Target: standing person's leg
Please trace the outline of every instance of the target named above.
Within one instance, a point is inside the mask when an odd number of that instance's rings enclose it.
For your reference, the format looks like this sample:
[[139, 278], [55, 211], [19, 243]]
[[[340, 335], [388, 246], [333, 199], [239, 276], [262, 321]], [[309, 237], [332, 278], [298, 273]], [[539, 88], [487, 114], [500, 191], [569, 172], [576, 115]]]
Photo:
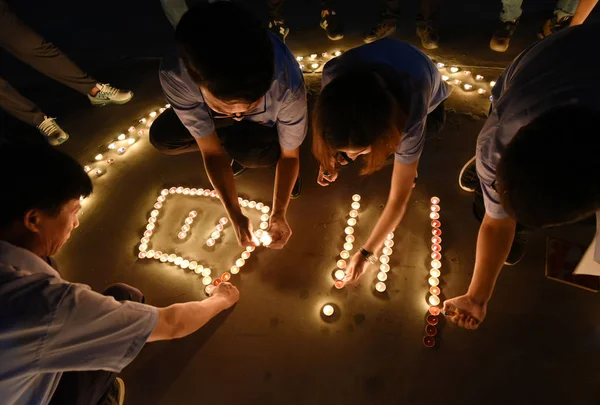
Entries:
[[[50, 402], [50, 405], [97, 405], [122, 404], [124, 396], [124, 385], [121, 379], [117, 380], [118, 373], [107, 371], [100, 370], [96, 371], [74, 372], [63, 373], [56, 390]], [[144, 303], [145, 301], [143, 294], [137, 289], [122, 283], [118, 283], [108, 287], [103, 293], [103, 295], [114, 297], [117, 301], [132, 301]]]
[[267, 6], [269, 17], [269, 22], [268, 26], [271, 31], [279, 38], [284, 42], [289, 33], [289, 29], [284, 21], [283, 12], [283, 8], [284, 0], [267, 0]]
[[20, 20], [15, 14], [10, 11], [5, 1], [0, 0], [0, 45], [17, 58], [49, 77], [87, 96], [93, 104], [102, 105], [111, 103], [120, 104], [128, 102], [134, 95], [130, 92], [120, 90], [108, 85], [101, 84], [84, 72], [56, 47]]
[[510, 43], [510, 40], [516, 30], [519, 19], [522, 13], [522, 0], [502, 0], [502, 10], [500, 14], [501, 26], [494, 34], [490, 42], [490, 48], [495, 51], [500, 52], [505, 52]]
[[18, 119], [39, 129], [49, 143], [54, 146], [59, 145], [67, 140], [69, 136], [55, 121], [55, 119], [47, 117], [34, 103], [22, 95], [0, 76], [0, 107], [11, 115]]
[[167, 109], [155, 120], [150, 128], [149, 135], [150, 143], [159, 151], [164, 154], [175, 155], [190, 152], [198, 152], [199, 150], [196, 141], [179, 119], [173, 109]]
[[370, 32], [365, 35], [364, 42], [369, 43], [373, 42], [377, 40], [394, 34], [396, 30], [396, 26], [399, 15], [399, 0], [384, 0], [384, 10], [381, 15], [380, 21], [376, 25]]
[[570, 26], [572, 18], [576, 11], [579, 4], [579, 0], [558, 0], [553, 13], [552, 17], [545, 21], [538, 33], [538, 38], [543, 38], [566, 27]]
[[338, 40], [342, 39], [344, 35], [342, 26], [339, 18], [333, 6], [333, 0], [321, 0], [320, 4], [321, 6], [321, 15], [320, 26], [326, 31], [327, 35], [330, 40]]
[[440, 0], [421, 0], [420, 7], [421, 5], [421, 10], [417, 18], [417, 35], [421, 38], [422, 46], [426, 49], [435, 49], [439, 47], [439, 36], [434, 27]]

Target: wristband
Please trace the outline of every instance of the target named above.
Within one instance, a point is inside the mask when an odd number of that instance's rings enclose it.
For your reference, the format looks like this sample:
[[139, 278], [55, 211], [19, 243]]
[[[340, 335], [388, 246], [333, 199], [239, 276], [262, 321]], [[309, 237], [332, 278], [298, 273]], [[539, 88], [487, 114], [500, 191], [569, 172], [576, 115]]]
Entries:
[[359, 252], [364, 256], [367, 261], [373, 264], [376, 264], [378, 260], [378, 258], [372, 253], [363, 248], [360, 248]]

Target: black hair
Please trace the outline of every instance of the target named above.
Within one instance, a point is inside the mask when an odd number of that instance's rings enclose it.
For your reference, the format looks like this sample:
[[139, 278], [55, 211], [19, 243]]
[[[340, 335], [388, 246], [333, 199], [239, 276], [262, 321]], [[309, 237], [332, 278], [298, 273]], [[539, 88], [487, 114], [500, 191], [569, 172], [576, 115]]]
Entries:
[[67, 155], [43, 143], [33, 145], [13, 143], [0, 144], [0, 188], [3, 194], [2, 211], [0, 211], [0, 226], [7, 226], [15, 221], [22, 220], [27, 211], [34, 209], [39, 209], [52, 215], [58, 215], [62, 207], [68, 202], [81, 196], [88, 197], [92, 192], [93, 188], [91, 180], [80, 164]]
[[330, 170], [330, 157], [338, 150], [345, 148], [365, 148], [371, 146], [371, 152], [367, 157], [362, 173], [369, 174], [381, 168], [386, 158], [398, 148], [403, 134], [408, 110], [398, 101], [401, 95], [394, 84], [396, 82], [385, 68], [372, 66], [358, 68], [342, 72], [324, 87], [316, 103], [313, 114], [313, 153], [325, 169]]
[[520, 129], [511, 141], [502, 155], [497, 168], [497, 187], [501, 197], [501, 203], [508, 213], [524, 225], [534, 227], [544, 227], [575, 222], [588, 216], [600, 209], [600, 110], [593, 110], [577, 106], [554, 108]]
[[176, 28], [175, 37], [180, 55], [190, 75], [195, 82], [205, 88], [218, 99], [225, 102], [234, 101], [251, 103], [256, 101], [266, 93], [270, 87], [273, 79], [275, 67], [273, 44], [268, 32], [257, 18], [239, 5], [229, 2], [217, 2], [212, 4], [204, 3], [194, 6], [183, 16]]

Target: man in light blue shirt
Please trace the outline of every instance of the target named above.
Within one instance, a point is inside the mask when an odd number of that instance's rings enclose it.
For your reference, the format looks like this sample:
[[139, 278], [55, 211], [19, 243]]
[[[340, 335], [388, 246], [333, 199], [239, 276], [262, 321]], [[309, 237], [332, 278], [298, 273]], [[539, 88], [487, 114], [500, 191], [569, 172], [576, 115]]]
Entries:
[[276, 166], [276, 172], [273, 196], [273, 205], [268, 232], [272, 239], [271, 248], [282, 248], [292, 234], [286, 218], [290, 198], [299, 197], [301, 185], [299, 177], [299, 148], [307, 133], [307, 113], [306, 94], [302, 73], [296, 60], [288, 48], [260, 24], [256, 18], [236, 4], [225, 2], [194, 6], [183, 16], [176, 29], [177, 54], [166, 58], [162, 64], [160, 72], [161, 84], [172, 109], [165, 112], [154, 122], [150, 132], [150, 141], [160, 151], [167, 154], [177, 154], [200, 151], [204, 160], [205, 169], [230, 218], [240, 245], [249, 246], [258, 244], [250, 222], [241, 212], [233, 177], [240, 174], [247, 168]]
[[[600, 36], [600, 24], [589, 24], [566, 29], [531, 46], [515, 59], [499, 78], [492, 92], [493, 101], [489, 116], [478, 137], [476, 155], [463, 169], [459, 183], [465, 191], [481, 192], [485, 209], [478, 238], [474, 274], [467, 294], [444, 302], [444, 309], [454, 313], [452, 320], [469, 329], [476, 329], [486, 315], [486, 307], [503, 264], [516, 264], [524, 253], [524, 242], [517, 232], [517, 223], [529, 227], [546, 227], [578, 221], [600, 210], [600, 135], [598, 131], [600, 120], [600, 78], [597, 60], [590, 60], [588, 50], [597, 47], [597, 41]], [[471, 177], [475, 167], [478, 178]]]
[[88, 285], [67, 282], [58, 273], [49, 257], [57, 253], [79, 223], [77, 218], [81, 196], [86, 197], [93, 191], [89, 177], [77, 162], [47, 145], [4, 145], [0, 146], [0, 189], [10, 191], [10, 198], [4, 199], [0, 222], [0, 403], [14, 405], [73, 405], [78, 404], [123, 405], [125, 384], [116, 375], [135, 358], [146, 342], [179, 338], [194, 332], [221, 311], [233, 305], [239, 298], [238, 290], [229, 283], [219, 284], [211, 297], [201, 302], [190, 302], [159, 308], [144, 304], [144, 297], [140, 291], [124, 284], [113, 285], [102, 294], [92, 291]]

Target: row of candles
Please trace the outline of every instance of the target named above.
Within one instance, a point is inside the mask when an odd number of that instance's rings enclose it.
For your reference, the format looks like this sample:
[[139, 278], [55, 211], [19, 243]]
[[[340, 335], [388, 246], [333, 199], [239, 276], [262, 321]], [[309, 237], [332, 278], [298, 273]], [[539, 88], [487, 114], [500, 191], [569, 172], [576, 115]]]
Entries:
[[[113, 153], [110, 153], [116, 151], [117, 155], [122, 155], [126, 152], [127, 148], [138, 141], [135, 137], [136, 130], [138, 137], [148, 134], [148, 129], [156, 118], [156, 117], [172, 106], [169, 103], [164, 106], [158, 109], [159, 110], [150, 112], [148, 117], [143, 117], [139, 120], [140, 124], [146, 127], [138, 130], [135, 126], [128, 127], [127, 134], [122, 133], [112, 140], [107, 145], [107, 151], [103, 153], [99, 153], [94, 156], [94, 160], [98, 163], [94, 165], [88, 165], [84, 166], [85, 173], [92, 173], [98, 177], [103, 175], [106, 171], [106, 167], [113, 164], [115, 161], [115, 157]], [[106, 165], [101, 165], [102, 161], [106, 163]], [[106, 158], [108, 157], [106, 155], [114, 156]]]
[[341, 55], [343, 53], [338, 50], [330, 53], [329, 52], [325, 52], [320, 55], [321, 57], [317, 54], [312, 54], [306, 57], [302, 56], [297, 56], [296, 59], [299, 64], [301, 70], [306, 73], [315, 73], [320, 67], [326, 63], [323, 60], [327, 61], [328, 60]]
[[[165, 263], [171, 263], [183, 269], [189, 269], [202, 276], [202, 282], [205, 286], [206, 295], [210, 295], [217, 286], [224, 281], [229, 281], [233, 275], [238, 274], [255, 249], [255, 246], [247, 246], [228, 271], [223, 272], [218, 278], [213, 279], [211, 269], [200, 264], [194, 260], [189, 260], [177, 255], [149, 249], [149, 245], [157, 225], [157, 219], [168, 196], [176, 194], [220, 198], [216, 190], [189, 188], [181, 186], [163, 189], [157, 199], [150, 214], [143, 236], [138, 247], [140, 259], [153, 259]], [[270, 237], [262, 224], [268, 224], [270, 207], [261, 202], [251, 201], [239, 198], [240, 207], [253, 208], [261, 212], [261, 226], [259, 239], [267, 246], [270, 242]], [[206, 243], [209, 247], [214, 246], [216, 242], [228, 221], [227, 217], [222, 217], [218, 222]], [[193, 209], [188, 215], [178, 235], [178, 239], [185, 239], [198, 213]]]
[[[468, 78], [473, 78], [476, 83], [486, 83], [484, 76], [477, 74], [474, 75], [470, 70], [464, 70], [456, 66], [447, 66], [442, 61], [435, 64], [440, 71], [445, 69], [447, 74], [443, 74], [441, 78], [445, 81], [460, 87], [466, 92], [476, 91], [479, 95], [485, 95], [488, 91], [482, 87], [474, 87], [474, 85], [469, 83], [463, 83], [464, 80]], [[492, 80], [489, 83], [489, 87], [492, 88], [495, 86], [496, 82]], [[462, 81], [458, 74], [463, 76]], [[448, 74], [453, 75], [453, 80]]]
[[425, 328], [426, 334], [423, 339], [423, 342], [426, 347], [433, 347], [435, 344], [435, 337], [437, 334], [437, 325], [439, 321], [438, 316], [441, 312], [439, 307], [441, 290], [439, 286], [441, 273], [440, 269], [441, 267], [442, 249], [441, 245], [442, 241], [441, 235], [440, 206], [440, 199], [435, 196], [431, 198], [430, 215], [432, 231], [431, 244], [431, 267], [429, 271], [428, 285], [430, 294], [428, 298], [428, 302], [430, 306], [426, 320], [427, 324]]

